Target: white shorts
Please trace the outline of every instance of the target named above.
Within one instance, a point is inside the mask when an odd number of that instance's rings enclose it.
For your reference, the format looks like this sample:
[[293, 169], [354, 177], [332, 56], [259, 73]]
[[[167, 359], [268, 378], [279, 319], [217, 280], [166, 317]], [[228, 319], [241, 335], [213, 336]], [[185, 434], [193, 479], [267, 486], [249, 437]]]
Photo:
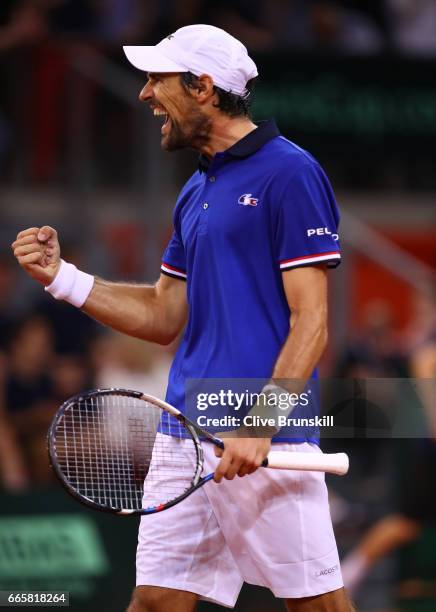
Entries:
[[[324, 473], [289, 471], [260, 468], [254, 474], [217, 484], [211, 481], [176, 506], [159, 513], [142, 517], [139, 529], [137, 556], [137, 585], [159, 586], [197, 593], [200, 598], [228, 607], [234, 607], [244, 581], [269, 588], [277, 598], [298, 598], [318, 595], [338, 589], [343, 586], [337, 549], [331, 521]], [[322, 452], [316, 445], [307, 443], [299, 444], [276, 443], [273, 449], [306, 452]], [[213, 472], [217, 463], [212, 443], [203, 443], [205, 462], [204, 473]], [[187, 445], [187, 441], [165, 436], [172, 447]]]

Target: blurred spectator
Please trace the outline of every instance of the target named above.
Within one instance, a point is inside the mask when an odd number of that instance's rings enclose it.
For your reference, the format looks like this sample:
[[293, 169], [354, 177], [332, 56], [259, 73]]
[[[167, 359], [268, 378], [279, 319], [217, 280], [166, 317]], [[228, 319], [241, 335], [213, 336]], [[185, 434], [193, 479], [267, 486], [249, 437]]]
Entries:
[[[46, 17], [51, 31], [55, 36], [66, 34], [75, 38], [110, 43], [138, 43], [152, 42], [185, 25], [197, 22], [211, 23], [226, 28], [242, 40], [251, 49], [261, 51], [286, 47], [307, 48], [316, 44], [336, 50], [347, 49], [357, 52], [371, 52], [380, 49], [382, 37], [380, 29], [381, 10], [373, 6], [363, 6], [360, 2], [349, 0], [250, 0], [221, 0], [210, 4], [202, 0], [187, 0], [180, 2], [173, 0], [150, 0], [145, 4], [139, 0], [37, 0], [33, 2], [19, 2], [20, 9], [23, 5], [28, 13], [24, 17], [13, 21], [11, 32], [6, 38], [5, 43], [21, 44], [24, 36], [36, 36], [47, 28]], [[4, 3], [3, 14], [9, 18], [14, 3], [10, 0]]]
[[57, 404], [61, 404], [69, 398], [95, 386], [91, 370], [88, 363], [84, 358], [77, 355], [57, 355], [51, 371], [53, 398], [56, 400]]
[[92, 348], [92, 358], [94, 366], [97, 386], [101, 388], [118, 387], [143, 391], [160, 398], [165, 397], [169, 368], [171, 364], [171, 355], [167, 348], [156, 345], [111, 331], [95, 342]]
[[403, 343], [405, 352], [408, 354], [415, 351], [420, 345], [429, 341], [429, 338], [436, 336], [436, 286], [429, 284], [423, 286], [421, 291], [414, 292], [413, 311], [412, 316], [409, 324], [404, 334]]
[[102, 42], [119, 46], [121, 44], [143, 44], [149, 38], [151, 29], [155, 27], [158, 14], [158, 3], [153, 0], [149, 1], [145, 4], [139, 0], [104, 0], [106, 1], [97, 3], [97, 18], [96, 33], [98, 37]]
[[400, 377], [405, 374], [405, 366], [404, 359], [399, 348], [400, 344], [398, 336], [393, 327], [393, 319], [389, 304], [383, 300], [374, 300], [368, 304], [361, 327], [355, 333], [339, 362], [337, 376], [341, 377], [364, 378]]
[[390, 18], [391, 30], [393, 42], [397, 49], [408, 54], [426, 56], [434, 56], [436, 53], [436, 0], [386, 0]]
[[11, 129], [8, 122], [4, 116], [0, 112], [0, 174], [5, 164], [5, 159], [8, 152], [11, 140]]
[[[47, 33], [47, 26], [45, 13], [39, 4], [31, 0], [1, 0], [0, 5], [0, 58], [4, 57], [6, 53], [16, 49], [33, 45], [43, 40]], [[10, 75], [7, 70], [1, 69], [0, 74], [0, 80], [7, 85], [0, 92], [0, 173], [2, 172], [5, 161], [12, 139], [12, 130], [7, 111], [9, 91], [8, 82]]]
[[47, 461], [46, 436], [51, 421], [58, 406], [70, 397], [86, 389], [94, 387], [92, 372], [86, 359], [79, 354], [68, 353], [63, 355], [56, 355], [55, 348], [54, 335], [49, 321], [40, 315], [33, 314], [15, 326], [12, 333], [8, 351], [0, 364], [0, 480], [7, 489], [20, 490], [28, 484], [36, 485], [50, 482], [52, 478]]
[[[383, 557], [395, 551], [400, 547], [416, 540], [426, 525], [436, 523], [436, 496], [432, 483], [436, 467], [436, 397], [435, 393], [436, 365], [436, 327], [428, 335], [412, 352], [410, 358], [410, 375], [419, 380], [417, 400], [421, 400], [423, 414], [427, 421], [429, 439], [401, 440], [400, 453], [407, 458], [407, 462], [400, 471], [401, 488], [400, 498], [397, 502], [397, 511], [382, 518], [370, 528], [355, 548], [345, 559], [342, 565], [342, 571], [345, 585], [352, 595], [361, 585], [373, 566]], [[413, 409], [420, 410], [418, 403]]]
[[[267, 3], [263, 0], [256, 0], [252, 2], [248, 2], [245, 0], [228, 0], [215, 3], [211, 3], [209, 7], [204, 6], [205, 12], [204, 23], [211, 23], [228, 31], [234, 36], [243, 42], [249, 50], [258, 51], [270, 51], [275, 45], [274, 32], [268, 19], [264, 13]], [[283, 7], [284, 11], [281, 14], [281, 21], [275, 22], [275, 29], [281, 29], [283, 23], [287, 23], [287, 13], [294, 10]], [[272, 5], [276, 6], [276, 2], [271, 0]]]
[[45, 439], [47, 430], [55, 410], [56, 406], [53, 396], [53, 383], [50, 377], [50, 373], [54, 357], [54, 345], [50, 327], [44, 319], [33, 316], [21, 323], [15, 330], [10, 345], [4, 388], [4, 403], [6, 412], [22, 448], [32, 483], [46, 482], [51, 478], [47, 464]]
[[374, 53], [383, 49], [384, 37], [379, 23], [374, 17], [374, 11], [369, 10], [356, 3], [321, 0], [258, 0], [254, 2], [240, 1], [214, 3], [208, 11], [209, 21], [226, 29], [244, 42], [249, 49], [256, 51], [269, 51], [287, 48], [309, 50], [350, 51], [354, 53]]
[[0, 355], [0, 488], [3, 488], [10, 492], [15, 493], [25, 490], [29, 484], [29, 476], [21, 446], [18, 443], [15, 431], [11, 424], [5, 409], [5, 399], [6, 359]]
[[310, 10], [311, 25], [312, 25], [315, 48], [333, 51], [346, 51], [354, 53], [376, 53], [382, 51], [384, 42], [382, 34], [371, 16], [358, 8], [351, 9], [345, 6], [340, 6], [337, 2], [315, 1]]
[[15, 302], [16, 294], [16, 279], [18, 270], [16, 264], [9, 253], [0, 253], [0, 352], [5, 350], [9, 341], [11, 332], [16, 320], [16, 306]]
[[18, 414], [47, 403], [52, 394], [52, 385], [49, 375], [50, 368], [54, 358], [54, 346], [53, 337], [48, 322], [40, 317], [32, 316], [17, 326], [13, 334], [8, 355], [8, 370], [6, 378], [6, 404], [8, 412], [12, 414]]
[[26, 490], [30, 485], [30, 479], [23, 453], [21, 446], [18, 442], [16, 434], [3, 409], [4, 408], [0, 408], [0, 487], [12, 493], [19, 493]]
[[[401, 352], [398, 335], [393, 327], [393, 318], [391, 308], [388, 302], [383, 300], [374, 300], [368, 303], [361, 325], [356, 329], [338, 361], [333, 377], [354, 379], [353, 384], [358, 390], [362, 384], [365, 389], [365, 379], [397, 378], [407, 375], [405, 361]], [[352, 419], [356, 437], [342, 443], [342, 449], [350, 454], [351, 461], [357, 472], [361, 470], [361, 485], [373, 490], [380, 477], [379, 466], [385, 459], [386, 441], [378, 436], [367, 438], [368, 430], [385, 429], [389, 426], [382, 406], [388, 406], [392, 400], [390, 386], [381, 384], [376, 387], [378, 401], [374, 403], [365, 399], [359, 402], [357, 389], [353, 392], [355, 396], [352, 402], [343, 414]]]
[[[95, 0], [28, 0], [14, 3], [7, 1], [9, 10], [3, 10], [5, 24], [3, 34], [0, 38], [0, 50], [15, 47], [21, 51], [33, 43], [32, 54], [24, 56], [15, 55], [14, 60], [18, 64], [11, 69], [7, 66], [3, 67], [15, 95], [9, 110], [4, 114], [12, 116], [18, 111], [17, 132], [23, 130], [21, 145], [28, 151], [25, 162], [29, 164], [29, 174], [34, 181], [45, 182], [58, 177], [61, 170], [68, 126], [74, 131], [74, 119], [83, 130], [91, 112], [94, 89], [93, 83], [80, 77], [71, 70], [70, 55], [77, 55], [76, 46], [97, 40], [97, 14]], [[69, 109], [67, 102], [70, 96], [69, 85], [73, 91], [75, 108], [71, 119], [67, 115]], [[17, 69], [26, 84], [26, 89], [21, 89], [16, 81]], [[5, 141], [10, 130], [5, 127], [0, 135], [0, 156], [1, 143]], [[32, 92], [32, 105], [26, 104], [29, 90]], [[0, 120], [0, 126], [8, 121]]]
[[436, 383], [436, 346], [436, 283], [428, 283], [421, 292], [417, 292], [415, 298], [415, 308], [414, 317], [408, 330], [407, 340], [405, 344], [407, 352], [411, 355], [411, 376], [418, 379], [423, 379], [423, 383], [416, 381], [417, 391], [426, 410], [426, 419], [428, 427], [429, 435], [434, 441], [436, 448]]
[[62, 355], [85, 355], [89, 347], [99, 332], [99, 327], [97, 323], [79, 310], [64, 302], [56, 302], [51, 296], [43, 295], [35, 308], [35, 312], [44, 317], [47, 321], [53, 333], [56, 352]]
[[0, 4], [0, 53], [9, 50], [15, 47], [32, 44], [39, 41], [44, 38], [47, 33], [47, 25], [43, 2], [35, 2], [31, 0], [3, 0]]

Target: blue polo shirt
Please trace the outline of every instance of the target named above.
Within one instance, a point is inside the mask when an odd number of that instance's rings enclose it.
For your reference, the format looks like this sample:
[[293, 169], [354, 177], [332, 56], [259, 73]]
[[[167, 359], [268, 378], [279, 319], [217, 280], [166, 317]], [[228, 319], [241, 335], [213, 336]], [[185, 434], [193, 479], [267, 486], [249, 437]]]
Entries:
[[340, 260], [338, 234], [339, 213], [331, 186], [323, 170], [310, 154], [280, 135], [274, 121], [266, 121], [226, 151], [217, 153], [209, 160], [201, 155], [198, 169], [183, 187], [176, 203], [173, 220], [174, 232], [163, 256], [161, 272], [186, 282], [189, 311], [187, 326], [170, 371], [166, 401], [185, 412], [185, 384], [188, 379], [228, 378], [269, 379], [280, 351], [289, 333], [291, 315], [284, 291], [282, 273], [297, 267], [312, 265], [337, 266]]

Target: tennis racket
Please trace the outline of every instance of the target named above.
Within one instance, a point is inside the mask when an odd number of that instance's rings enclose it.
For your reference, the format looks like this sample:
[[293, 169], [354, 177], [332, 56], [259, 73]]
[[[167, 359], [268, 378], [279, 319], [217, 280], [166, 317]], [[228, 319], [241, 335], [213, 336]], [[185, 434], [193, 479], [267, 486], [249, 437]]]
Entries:
[[[203, 450], [199, 438], [203, 438], [224, 449], [223, 441], [197, 426], [171, 405], [152, 396], [135, 391], [120, 389], [105, 389], [86, 392], [67, 400], [56, 413], [48, 433], [48, 448], [51, 465], [64, 488], [77, 500], [94, 509], [122, 515], [143, 515], [155, 513], [174, 506], [213, 478], [213, 474], [203, 475]], [[322, 471], [342, 475], [348, 471], [348, 458], [345, 453], [323, 454], [271, 451], [262, 465], [269, 468]]]

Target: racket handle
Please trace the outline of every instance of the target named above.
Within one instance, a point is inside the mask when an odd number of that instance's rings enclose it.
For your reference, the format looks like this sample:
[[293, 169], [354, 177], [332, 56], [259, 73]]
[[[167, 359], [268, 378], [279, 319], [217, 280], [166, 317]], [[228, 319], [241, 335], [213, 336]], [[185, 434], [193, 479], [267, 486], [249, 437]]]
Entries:
[[262, 465], [266, 467], [278, 469], [286, 469], [308, 471], [320, 471], [340, 475], [344, 475], [348, 472], [349, 466], [349, 460], [346, 453], [333, 453], [329, 454], [317, 453], [277, 451], [272, 451], [265, 460]]

